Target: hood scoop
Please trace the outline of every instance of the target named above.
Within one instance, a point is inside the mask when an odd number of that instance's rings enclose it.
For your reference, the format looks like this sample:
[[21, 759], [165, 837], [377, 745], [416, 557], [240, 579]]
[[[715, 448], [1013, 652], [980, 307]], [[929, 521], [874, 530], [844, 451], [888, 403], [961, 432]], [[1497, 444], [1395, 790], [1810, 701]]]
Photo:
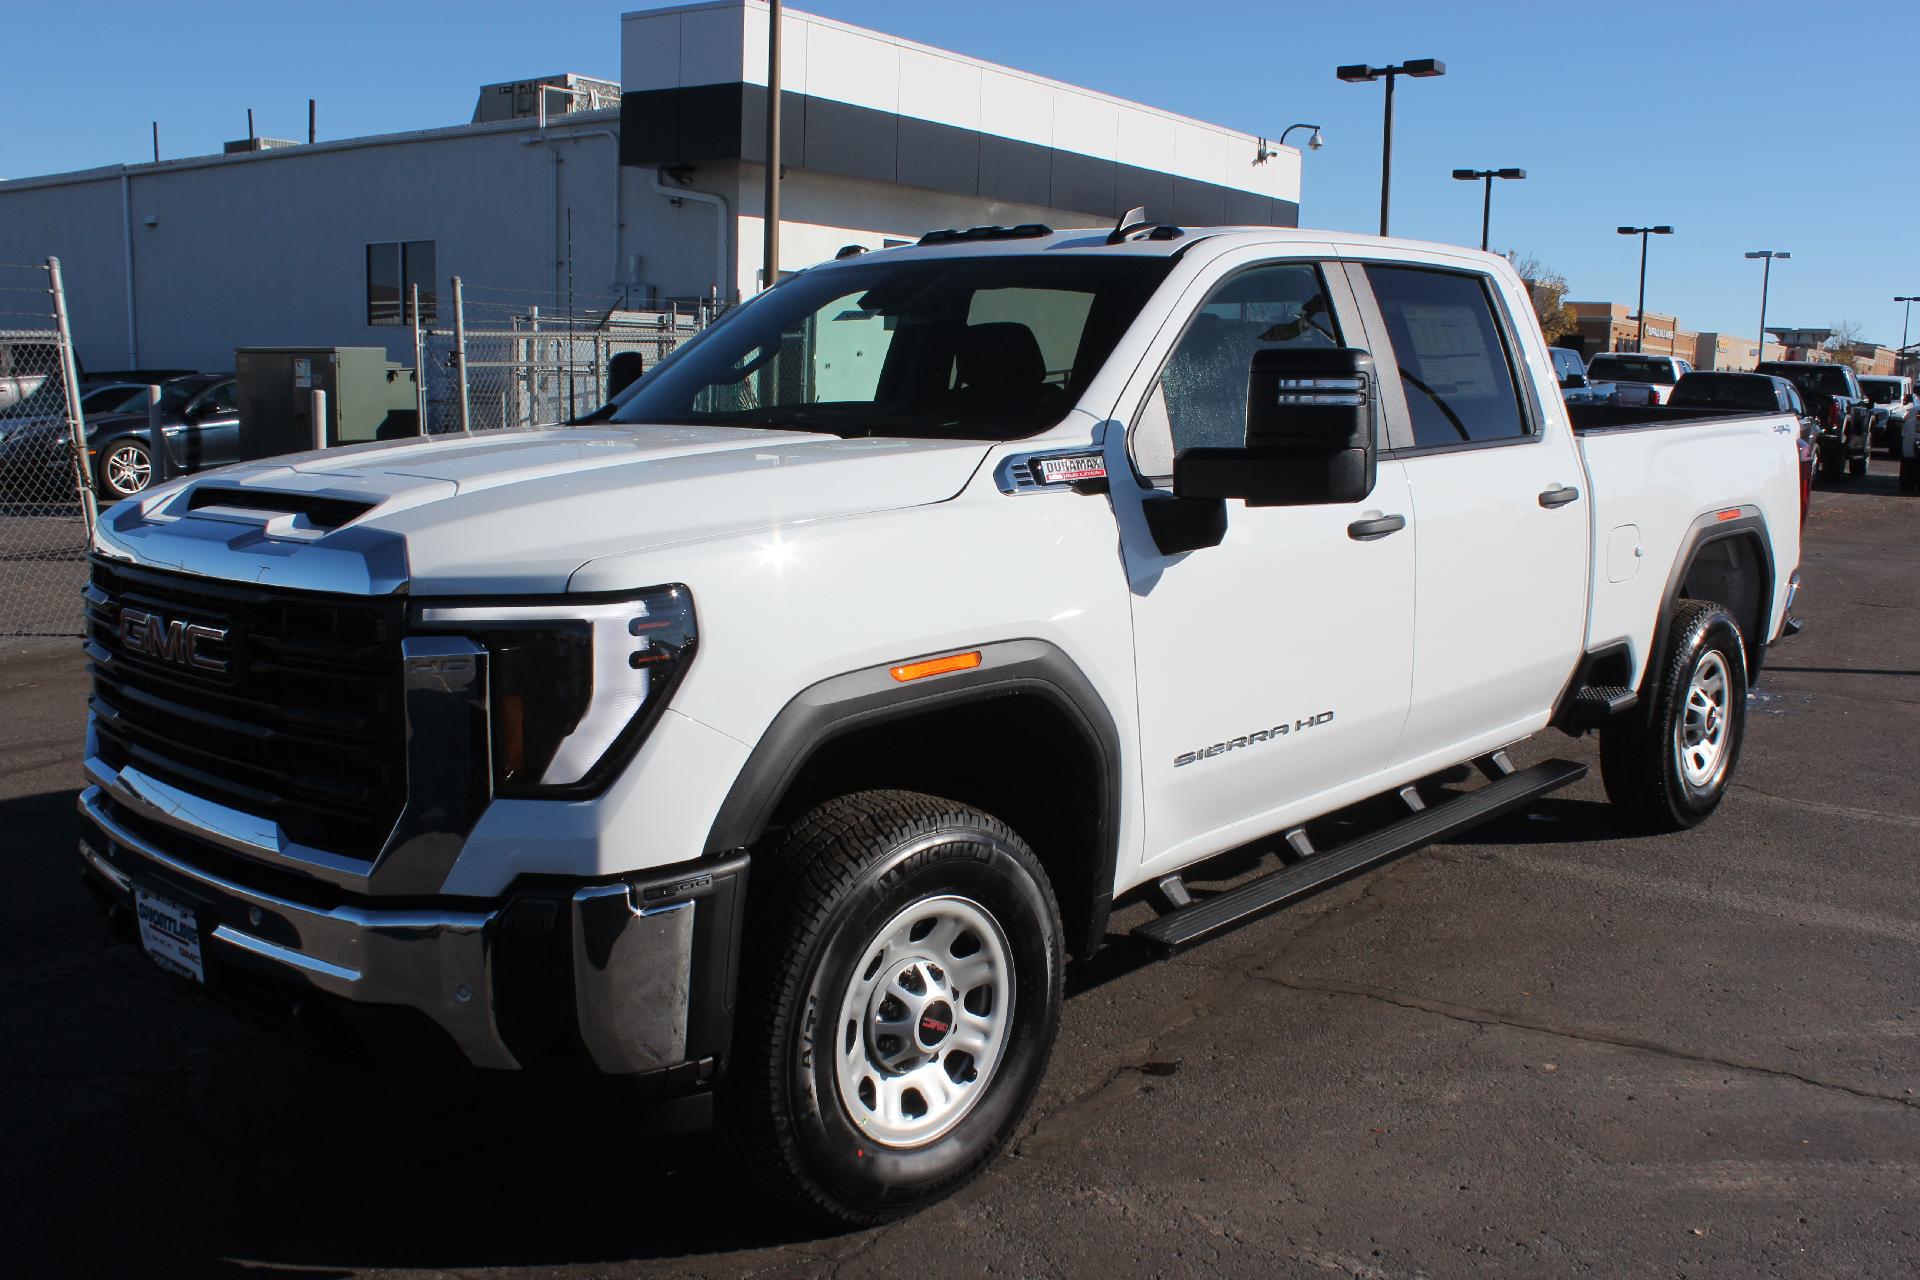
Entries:
[[203, 484], [192, 489], [187, 509], [193, 511], [214, 508], [266, 513], [274, 515], [304, 517], [303, 523], [313, 528], [328, 531], [339, 528], [379, 506], [376, 501], [311, 493], [282, 492], [253, 488]]

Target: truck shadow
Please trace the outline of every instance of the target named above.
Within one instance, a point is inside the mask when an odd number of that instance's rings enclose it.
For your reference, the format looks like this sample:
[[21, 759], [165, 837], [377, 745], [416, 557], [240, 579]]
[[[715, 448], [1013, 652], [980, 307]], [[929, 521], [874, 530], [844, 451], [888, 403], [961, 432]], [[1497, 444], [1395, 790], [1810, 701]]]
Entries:
[[[0, 863], [12, 889], [0, 902], [0, 1022], [14, 1033], [0, 1041], [0, 1128], [10, 1135], [9, 1175], [0, 1186], [10, 1208], [9, 1270], [21, 1275], [341, 1277], [364, 1270], [587, 1266], [755, 1254], [754, 1264], [826, 1265], [850, 1246], [769, 1201], [745, 1181], [726, 1143], [703, 1136], [648, 1135], [619, 1092], [594, 1085], [510, 1092], [476, 1079], [377, 1074], [309, 1054], [200, 997], [111, 935], [77, 877], [72, 790], [0, 801]], [[1467, 838], [1484, 843], [1617, 838], [1603, 804], [1553, 799]], [[1153, 961], [1122, 937], [1090, 961], [1069, 967], [1070, 998], [1121, 978]], [[1275, 864], [1271, 843], [1222, 855], [1193, 878], [1204, 893]], [[1357, 809], [1326, 825], [1329, 846], [1342, 822], [1365, 823], [1381, 815]], [[100, 1206], [113, 1205], [112, 1229], [102, 1229]]]

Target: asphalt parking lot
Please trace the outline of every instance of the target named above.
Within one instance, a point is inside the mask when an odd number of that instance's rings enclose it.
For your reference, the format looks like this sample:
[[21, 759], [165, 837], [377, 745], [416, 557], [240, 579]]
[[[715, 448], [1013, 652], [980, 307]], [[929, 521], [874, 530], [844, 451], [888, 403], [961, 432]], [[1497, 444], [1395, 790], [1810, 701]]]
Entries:
[[[73, 852], [84, 683], [73, 641], [1, 641], [0, 892], [0, 1203], [6, 1206], [0, 1270], [12, 1275], [519, 1276], [1284, 1275], [1897, 1275], [1920, 1263], [1920, 579], [1920, 502], [1893, 497], [1892, 464], [1877, 461], [1865, 484], [1817, 492], [1803, 565], [1805, 633], [1773, 650], [1735, 789], [1713, 822], [1681, 837], [1625, 838], [1593, 776], [1522, 814], [1422, 853], [1167, 963], [1146, 963], [1122, 945], [1073, 973], [1063, 1033], [1043, 1095], [1013, 1149], [976, 1186], [912, 1220], [880, 1231], [820, 1236], [761, 1203], [712, 1142], [641, 1137], [603, 1096], [508, 1100], [414, 1080], [373, 1077], [311, 1058], [189, 995], [132, 948], [112, 942], [78, 882]], [[1595, 760], [1594, 743], [1548, 734], [1516, 754]]]

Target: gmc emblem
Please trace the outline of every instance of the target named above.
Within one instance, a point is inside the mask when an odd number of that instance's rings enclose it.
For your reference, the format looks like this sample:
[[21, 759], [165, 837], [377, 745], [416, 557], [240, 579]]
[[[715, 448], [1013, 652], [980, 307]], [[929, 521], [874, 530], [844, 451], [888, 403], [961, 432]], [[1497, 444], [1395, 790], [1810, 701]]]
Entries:
[[225, 674], [228, 669], [228, 660], [204, 653], [201, 647], [204, 642], [219, 642], [226, 639], [229, 630], [202, 624], [173, 620], [132, 608], [122, 608], [117, 629], [124, 652], [144, 654], [169, 662], [213, 673]]

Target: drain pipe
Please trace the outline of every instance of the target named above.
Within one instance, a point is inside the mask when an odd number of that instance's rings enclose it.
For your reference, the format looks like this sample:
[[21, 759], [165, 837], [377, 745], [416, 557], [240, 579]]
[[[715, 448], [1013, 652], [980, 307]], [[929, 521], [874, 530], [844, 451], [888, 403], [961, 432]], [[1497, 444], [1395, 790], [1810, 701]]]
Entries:
[[552, 144], [555, 169], [554, 210], [555, 228], [555, 296], [557, 301], [560, 293], [559, 275], [561, 268], [561, 224], [563, 216], [563, 199], [560, 167], [563, 161], [558, 144], [563, 141], [576, 141], [596, 136], [606, 137], [614, 143], [616, 154], [614, 177], [614, 263], [612, 280], [621, 290], [624, 299], [633, 282], [624, 279], [624, 185], [618, 159], [619, 135], [608, 128], [574, 129], [549, 135], [546, 129], [545, 93], [540, 94], [539, 134], [535, 137], [523, 139], [523, 145]]
[[127, 328], [128, 367], [135, 370], [140, 367], [137, 338], [137, 326], [134, 239], [131, 213], [130, 176], [127, 167], [123, 165], [120, 173], [123, 219], [126, 322]]
[[728, 258], [728, 245], [729, 205], [724, 197], [666, 183], [662, 170], [655, 168], [651, 186], [655, 192], [674, 201], [687, 200], [713, 206], [716, 212], [716, 287], [721, 298], [731, 298], [735, 290], [729, 285]]

